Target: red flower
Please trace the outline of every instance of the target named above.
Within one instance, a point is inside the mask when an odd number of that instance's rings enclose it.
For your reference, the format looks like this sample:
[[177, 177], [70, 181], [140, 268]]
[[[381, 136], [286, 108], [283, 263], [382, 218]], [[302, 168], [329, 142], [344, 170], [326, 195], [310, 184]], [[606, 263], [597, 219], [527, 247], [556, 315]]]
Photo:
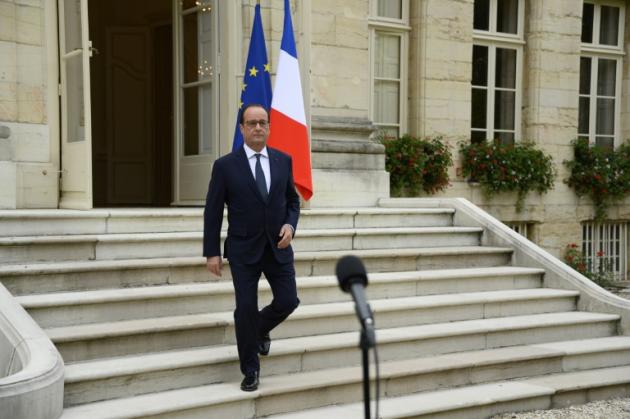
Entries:
[[601, 251], [599, 251], [596, 253], [597, 257], [602, 257], [604, 256], [604, 252], [600, 250]]

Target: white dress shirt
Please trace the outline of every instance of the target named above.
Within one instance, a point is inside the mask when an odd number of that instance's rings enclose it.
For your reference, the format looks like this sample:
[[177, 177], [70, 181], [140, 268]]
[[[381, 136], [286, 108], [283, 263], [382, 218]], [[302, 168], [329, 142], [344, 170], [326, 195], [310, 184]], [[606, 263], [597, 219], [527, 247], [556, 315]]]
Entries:
[[268, 193], [270, 189], [270, 169], [269, 158], [266, 146], [258, 153], [249, 147], [244, 143], [244, 149], [246, 153], [251, 171], [254, 178], [255, 179], [256, 154], [261, 154], [260, 160], [262, 169], [264, 174]]
[[[267, 188], [268, 193], [270, 189], [270, 183], [271, 179], [270, 172], [270, 167], [268, 153], [266, 146], [260, 151], [261, 156], [260, 159], [262, 169], [265, 177]], [[252, 149], [245, 144], [244, 145], [244, 149], [246, 153], [251, 171], [255, 180], [255, 174], [256, 156], [257, 152]], [[287, 224], [291, 230], [293, 236], [295, 233], [294, 227], [289, 224]]]

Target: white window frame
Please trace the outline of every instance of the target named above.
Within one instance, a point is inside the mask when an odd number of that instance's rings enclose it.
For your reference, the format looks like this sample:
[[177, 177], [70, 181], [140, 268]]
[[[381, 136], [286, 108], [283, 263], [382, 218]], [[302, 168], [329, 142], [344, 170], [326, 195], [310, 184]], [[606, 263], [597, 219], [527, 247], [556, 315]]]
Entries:
[[[521, 109], [522, 105], [523, 54], [524, 38], [524, 6], [525, 0], [519, 0], [518, 7], [517, 30], [516, 34], [497, 32], [497, 5], [499, 0], [490, 0], [489, 30], [483, 30], [473, 29], [473, 46], [476, 45], [488, 47], [488, 73], [487, 86], [476, 86], [471, 84], [471, 88], [487, 90], [486, 115], [486, 130], [470, 128], [470, 134], [474, 131], [486, 131], [486, 139], [494, 140], [496, 132], [513, 132], [509, 130], [495, 130], [494, 112], [496, 85], [496, 48], [516, 49], [516, 72], [514, 122], [514, 142], [520, 141], [522, 131], [521, 127], [522, 119]], [[498, 88], [507, 91], [512, 89]]]
[[[628, 233], [630, 223], [622, 222], [613, 222], [603, 223], [587, 222], [582, 224], [582, 251], [588, 266], [592, 271], [597, 272], [599, 268], [600, 258], [596, 258], [597, 252], [603, 251], [604, 255], [601, 257], [613, 266], [614, 279], [619, 281], [628, 280], [628, 246], [629, 242]], [[615, 251], [615, 244], [619, 244], [619, 252]], [[620, 269], [615, 269], [618, 263]]]
[[[625, 14], [625, 3], [616, 1], [607, 1], [589, 0], [582, 3], [594, 4], [593, 28], [592, 43], [581, 42], [581, 57], [591, 58], [591, 69], [590, 94], [579, 94], [580, 98], [589, 97], [589, 129], [588, 133], [582, 133], [578, 131], [578, 137], [588, 138], [590, 144], [596, 144], [597, 102], [598, 95], [597, 93], [598, 65], [599, 59], [608, 59], [616, 61], [615, 100], [613, 144], [615, 148], [621, 143], [621, 97], [624, 48]], [[599, 45], [601, 6], [612, 6], [620, 8], [619, 18], [617, 46], [603, 45]]]
[[526, 221], [515, 221], [513, 222], [506, 222], [505, 224], [509, 227], [514, 231], [524, 237], [529, 239], [531, 230], [533, 225], [533, 224]]
[[[409, 0], [402, 0], [402, 19], [397, 19], [378, 16], [378, 0], [370, 0], [370, 15], [368, 19], [369, 33], [370, 63], [370, 81], [369, 112], [371, 120], [376, 127], [391, 128], [398, 129], [399, 136], [404, 135], [407, 131], [407, 108], [408, 86], [408, 60], [409, 34], [411, 30], [409, 23]], [[375, 76], [375, 61], [376, 39], [377, 33], [399, 36], [400, 41], [399, 108], [398, 122], [394, 124], [388, 123], [380, 123], [375, 120], [375, 82], [379, 80], [393, 80], [388, 78], [379, 78]]]
[[[177, 91], [177, 113], [178, 117], [177, 126], [181, 156], [185, 158], [193, 159], [199, 156], [209, 156], [213, 159], [217, 157], [219, 129], [219, 86], [217, 69], [213, 67], [214, 63], [198, 62], [198, 72], [208, 77], [200, 77], [196, 80], [187, 82], [184, 79], [184, 20], [186, 16], [211, 10], [212, 28], [212, 34], [203, 34], [201, 16], [197, 16], [198, 61], [202, 59], [203, 53], [201, 45], [206, 40], [204, 36], [210, 35], [214, 37], [209, 56], [215, 59], [218, 55], [219, 42], [218, 17], [218, 4], [211, 0], [204, 0], [193, 7], [183, 10], [181, 2], [176, 2], [176, 23], [174, 28], [176, 41], [179, 45], [175, 72]], [[184, 98], [186, 90], [191, 88], [199, 88], [197, 95], [199, 99], [197, 113], [198, 127], [197, 154], [185, 154], [184, 110]], [[209, 99], [211, 106], [210, 113], [204, 108], [203, 93], [202, 89], [209, 85], [213, 90]], [[207, 133], [211, 136], [204, 141], [204, 123], [208, 123], [212, 129]]]

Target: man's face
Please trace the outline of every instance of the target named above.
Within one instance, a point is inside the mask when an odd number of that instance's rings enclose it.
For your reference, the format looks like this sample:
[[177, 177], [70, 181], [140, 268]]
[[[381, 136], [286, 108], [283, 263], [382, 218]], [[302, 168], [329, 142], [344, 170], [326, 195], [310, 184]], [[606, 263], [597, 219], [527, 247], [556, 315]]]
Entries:
[[265, 145], [269, 134], [269, 125], [268, 116], [265, 110], [261, 107], [253, 106], [254, 107], [247, 108], [243, 116], [243, 123], [239, 126], [245, 142], [252, 150], [261, 151]]

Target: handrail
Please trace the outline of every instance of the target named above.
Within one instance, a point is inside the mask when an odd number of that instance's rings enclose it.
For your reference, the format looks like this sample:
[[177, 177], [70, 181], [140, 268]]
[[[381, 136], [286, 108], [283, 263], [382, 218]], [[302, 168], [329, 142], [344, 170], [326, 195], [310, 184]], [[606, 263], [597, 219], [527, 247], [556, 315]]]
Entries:
[[508, 246], [514, 248], [513, 263], [518, 266], [541, 268], [545, 269], [544, 284], [547, 287], [575, 290], [579, 291], [578, 309], [586, 311], [616, 314], [621, 317], [618, 328], [619, 334], [630, 335], [630, 301], [615, 295], [597, 285], [589, 279], [571, 268], [563, 262], [516, 232], [464, 198], [428, 198], [433, 202], [437, 202], [440, 207], [455, 208], [454, 223], [461, 226], [480, 226], [484, 228], [482, 244], [493, 246]]
[[0, 419], [28, 418], [33, 419], [58, 419], [63, 411], [63, 381], [64, 367], [62, 359], [57, 349], [45, 333], [15, 299], [7, 289], [0, 282]]

